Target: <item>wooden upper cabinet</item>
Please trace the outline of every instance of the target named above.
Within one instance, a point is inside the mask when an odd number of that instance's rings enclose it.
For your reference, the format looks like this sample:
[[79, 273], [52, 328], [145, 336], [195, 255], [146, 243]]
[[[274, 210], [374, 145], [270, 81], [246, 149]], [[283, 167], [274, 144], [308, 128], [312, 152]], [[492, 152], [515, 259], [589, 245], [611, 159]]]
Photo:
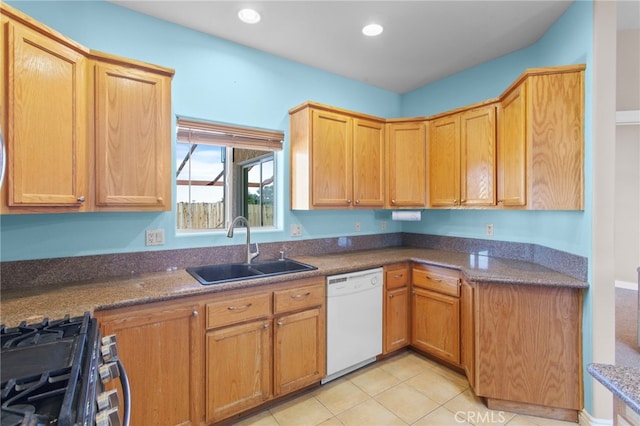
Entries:
[[95, 114], [96, 204], [98, 209], [137, 210], [171, 210], [171, 175], [170, 94], [171, 76], [140, 69], [129, 64], [96, 61], [95, 66]]
[[311, 122], [312, 142], [312, 187], [311, 194], [313, 206], [320, 207], [324, 206], [345, 207], [351, 203], [352, 177], [351, 169], [352, 155], [352, 118], [343, 115], [313, 110]]
[[584, 66], [571, 66], [537, 70], [519, 81], [510, 89], [501, 101], [498, 118], [500, 130], [498, 144], [498, 203], [504, 207], [516, 207], [537, 210], [580, 210], [584, 208]]
[[481, 107], [466, 111], [461, 114], [461, 144], [460, 159], [461, 165], [460, 169], [461, 173], [460, 184], [461, 204], [467, 206], [494, 206], [496, 202], [496, 104]]
[[7, 178], [2, 190], [0, 213], [43, 213], [105, 210], [116, 211], [155, 211], [171, 209], [171, 80], [174, 70], [89, 50], [4, 3], [0, 3], [1, 43], [3, 53], [1, 61], [2, 129], [7, 145]]
[[304, 210], [315, 209], [338, 209], [358, 207], [367, 208], [384, 207], [384, 128], [383, 121], [334, 108], [312, 103], [307, 103], [290, 110], [291, 170], [291, 208]]
[[353, 200], [356, 207], [384, 207], [384, 189], [385, 153], [384, 125], [382, 122], [355, 118], [353, 125]]
[[460, 204], [460, 118], [459, 113], [433, 120], [429, 124], [429, 203], [433, 207], [456, 206]]
[[438, 118], [429, 123], [429, 193], [430, 207], [470, 206], [495, 206], [496, 130], [496, 116], [494, 103], [476, 108]]
[[14, 213], [34, 211], [84, 211], [87, 197], [87, 155], [88, 137], [86, 76], [87, 72], [87, 61], [81, 49], [44, 34], [19, 23], [2, 17], [2, 48], [7, 54], [7, 63], [3, 70], [3, 113], [6, 112], [7, 122], [3, 130], [7, 146], [7, 172], [2, 205], [3, 213]]
[[413, 207], [426, 207], [426, 180], [425, 176], [426, 158], [425, 124], [421, 121], [387, 123], [388, 177], [387, 206], [392, 208]]
[[498, 156], [498, 166], [497, 170], [498, 182], [497, 188], [498, 194], [498, 203], [505, 207], [525, 206], [527, 198], [526, 147], [526, 81], [521, 86], [517, 87], [502, 100], [499, 109], [499, 126], [497, 150]]

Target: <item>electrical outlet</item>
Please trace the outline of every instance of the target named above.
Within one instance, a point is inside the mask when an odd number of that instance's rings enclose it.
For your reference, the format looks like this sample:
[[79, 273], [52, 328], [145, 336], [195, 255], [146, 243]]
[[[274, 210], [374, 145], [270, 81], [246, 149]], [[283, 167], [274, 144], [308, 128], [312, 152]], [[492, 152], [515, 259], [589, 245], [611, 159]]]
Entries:
[[290, 229], [290, 235], [293, 237], [297, 237], [302, 236], [302, 226], [299, 224], [291, 224]]
[[385, 231], [387, 228], [387, 222], [383, 220], [381, 221], [380, 222], [380, 229], [381, 231]]
[[165, 240], [164, 229], [147, 229], [145, 235], [145, 246], [156, 246], [165, 244]]
[[493, 236], [494, 234], [494, 225], [492, 224], [486, 224], [485, 226], [485, 230], [486, 236]]
[[360, 221], [356, 221], [355, 224], [355, 231], [357, 232], [361, 231], [361, 225]]

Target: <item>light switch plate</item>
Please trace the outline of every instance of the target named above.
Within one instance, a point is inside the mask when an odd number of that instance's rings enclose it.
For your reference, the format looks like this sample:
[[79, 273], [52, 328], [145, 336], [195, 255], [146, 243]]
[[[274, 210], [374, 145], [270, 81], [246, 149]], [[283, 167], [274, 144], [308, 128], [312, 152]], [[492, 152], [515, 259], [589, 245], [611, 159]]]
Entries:
[[145, 246], [156, 246], [165, 244], [165, 240], [164, 229], [147, 229], [145, 235]]

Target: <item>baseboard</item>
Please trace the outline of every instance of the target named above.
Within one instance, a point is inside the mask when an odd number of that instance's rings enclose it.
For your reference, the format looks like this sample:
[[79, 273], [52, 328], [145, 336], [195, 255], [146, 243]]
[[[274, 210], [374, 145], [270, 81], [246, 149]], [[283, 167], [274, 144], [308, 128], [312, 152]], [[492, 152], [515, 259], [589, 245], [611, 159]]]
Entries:
[[617, 288], [621, 288], [625, 289], [638, 291], [638, 284], [634, 282], [621, 281], [617, 280], [615, 282], [615, 287]]
[[579, 420], [578, 418], [579, 425], [584, 426], [613, 426], [613, 419], [603, 419], [595, 418], [588, 413], [584, 408], [579, 414]]

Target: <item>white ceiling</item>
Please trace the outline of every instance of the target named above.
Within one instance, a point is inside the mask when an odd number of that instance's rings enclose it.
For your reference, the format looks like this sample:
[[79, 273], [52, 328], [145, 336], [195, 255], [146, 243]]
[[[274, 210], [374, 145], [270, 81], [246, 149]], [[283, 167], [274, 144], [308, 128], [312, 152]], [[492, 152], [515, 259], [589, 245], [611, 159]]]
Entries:
[[[538, 0], [398, 1], [316, 1], [296, 0], [282, 1], [268, 0], [206, 1], [110, 0], [114, 4], [282, 57], [395, 92], [404, 93], [444, 77], [535, 43], [572, 3], [567, 0], [542, 1]], [[261, 13], [263, 21], [254, 25], [244, 24], [237, 19], [237, 12], [244, 7], [252, 7]], [[631, 22], [622, 24], [637, 28], [640, 18], [632, 19], [640, 0], [622, 1], [632, 11], [619, 14]], [[372, 38], [362, 35], [361, 28], [372, 21], [384, 25], [383, 35]]]

